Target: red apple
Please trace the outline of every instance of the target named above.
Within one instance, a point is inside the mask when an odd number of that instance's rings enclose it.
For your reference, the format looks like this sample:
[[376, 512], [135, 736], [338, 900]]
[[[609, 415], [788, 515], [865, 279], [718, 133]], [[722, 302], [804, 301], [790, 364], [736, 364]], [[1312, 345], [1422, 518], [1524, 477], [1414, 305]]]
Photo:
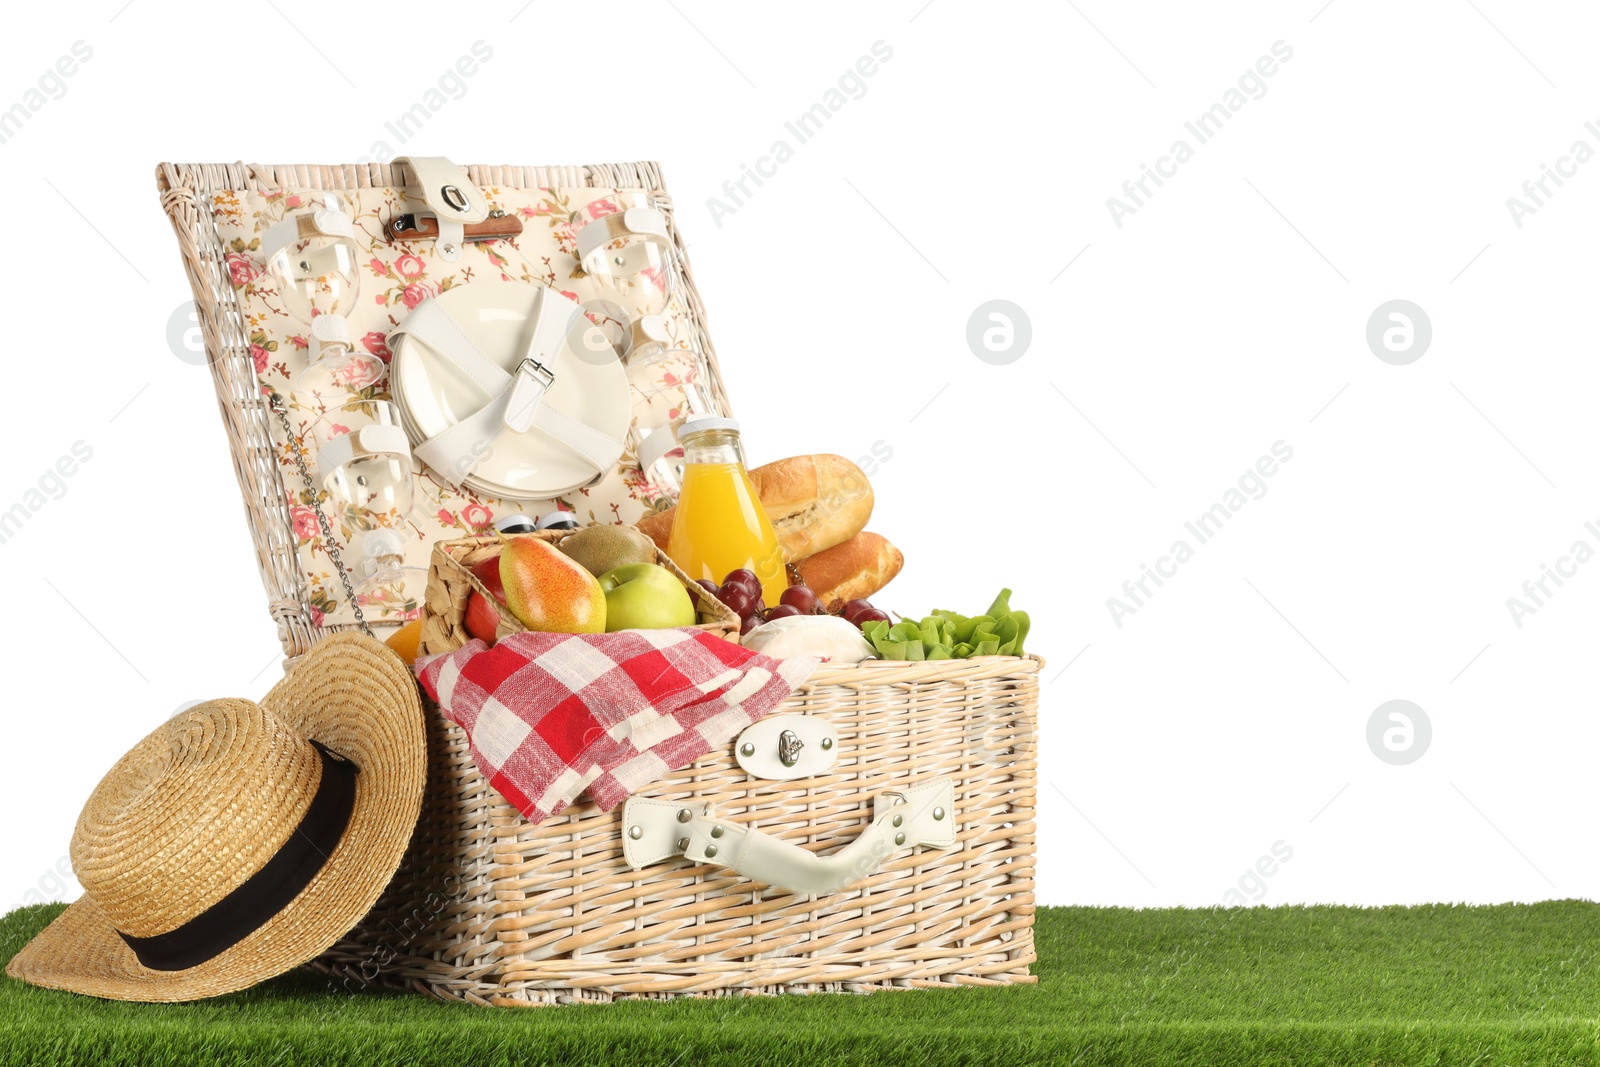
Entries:
[[475, 590], [469, 597], [464, 617], [465, 628], [472, 637], [483, 640], [491, 644], [495, 642], [500, 618], [500, 605], [494, 601], [504, 602], [504, 589], [499, 567], [499, 555], [497, 554], [474, 565], [471, 569], [474, 576], [493, 594], [494, 600], [485, 597]]
[[464, 617], [464, 626], [471, 637], [493, 644], [496, 640], [498, 627], [500, 620], [500, 610], [491, 600], [474, 591], [469, 597]]
[[484, 585], [495, 598], [503, 602], [505, 597], [500, 568], [499, 553], [479, 562], [471, 568], [473, 575]]

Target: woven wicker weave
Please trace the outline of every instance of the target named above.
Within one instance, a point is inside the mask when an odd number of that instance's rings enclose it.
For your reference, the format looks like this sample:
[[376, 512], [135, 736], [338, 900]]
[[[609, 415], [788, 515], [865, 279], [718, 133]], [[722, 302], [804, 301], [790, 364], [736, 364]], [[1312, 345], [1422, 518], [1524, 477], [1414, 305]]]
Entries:
[[[839, 737], [840, 760], [828, 774], [782, 782], [753, 779], [736, 762], [733, 743], [652, 785], [644, 797], [713, 801], [719, 819], [756, 828], [817, 852], [847, 845], [871, 820], [872, 796], [945, 776], [955, 781], [956, 846], [895, 853], [878, 871], [846, 891], [824, 896], [793, 895], [681, 858], [634, 871], [623, 860], [621, 809], [602, 813], [586, 797], [559, 816], [529, 826], [474, 766], [465, 733], [435, 708], [428, 709], [430, 768], [422, 819], [402, 869], [369, 917], [317, 964], [356, 988], [372, 982], [404, 985], [439, 997], [501, 1007], [651, 997], [1008, 984], [1033, 982], [1035, 747], [1039, 659], [989, 657], [931, 663], [880, 662], [821, 668], [775, 712], [826, 716]], [[439, 546], [423, 618], [430, 652], [450, 651], [462, 642], [460, 559], [480, 549], [466, 542]], [[432, 618], [436, 605], [453, 617]]]
[[[260, 192], [288, 188], [335, 190], [406, 186], [410, 174], [403, 166], [383, 164], [343, 165], [182, 164], [162, 163], [156, 172], [162, 203], [176, 233], [193, 292], [208, 359], [255, 546], [259, 568], [284, 651], [291, 660], [305, 653], [323, 633], [349, 627], [330, 626], [319, 629], [313, 622], [281, 468], [276, 457], [269, 410], [260, 393], [237, 295], [229, 281], [224, 252], [210, 208], [210, 196], [221, 191]], [[521, 189], [571, 187], [648, 189], [654, 204], [665, 214], [678, 255], [674, 257], [682, 300], [692, 333], [707, 361], [712, 394], [726, 414], [733, 414], [705, 322], [705, 313], [657, 163], [640, 163], [563, 167], [467, 166], [473, 183]]]

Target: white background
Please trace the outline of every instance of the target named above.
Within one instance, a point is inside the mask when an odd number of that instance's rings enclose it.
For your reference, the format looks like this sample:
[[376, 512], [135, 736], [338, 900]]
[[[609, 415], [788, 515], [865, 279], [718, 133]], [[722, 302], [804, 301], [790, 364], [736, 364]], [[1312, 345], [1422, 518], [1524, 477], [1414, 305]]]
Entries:
[[[0, 747], [0, 906], [77, 891], [54, 877], [80, 806], [104, 769], [183, 702], [217, 695], [259, 696], [278, 675], [278, 653], [207, 373], [173, 355], [168, 317], [191, 296], [152, 180], [157, 161], [352, 162], [385, 150], [527, 165], [653, 159], [663, 162], [752, 459], [888, 445], [872, 526], [905, 550], [907, 572], [876, 600], [894, 611], [982, 610], [1002, 584], [1036, 620], [1032, 648], [1047, 657], [1039, 817], [1040, 897], [1045, 903], [1214, 904], [1279, 840], [1293, 858], [1243, 888], [1261, 902], [1497, 901], [1592, 895], [1600, 869], [1590, 844], [1598, 563], [1587, 566], [1517, 628], [1505, 602], [1600, 519], [1593, 469], [1595, 230], [1600, 162], [1588, 164], [1518, 228], [1505, 202], [1600, 120], [1594, 12], [1582, 6], [1455, 0], [1396, 5], [1357, 0], [1232, 4], [816, 3], [788, 10], [736, 3], [396, 5], [163, 5], [113, 1], [32, 6], [0, 43], [0, 109], [82, 40], [94, 55], [0, 151], [6, 339], [1, 511], [81, 439], [94, 457], [5, 545], [7, 743]], [[1105, 604], [1280, 439], [1295, 451], [1254, 500], [1119, 629]], [[814, 138], [720, 225], [706, 205], [880, 40], [894, 53]], [[964, 340], [968, 315], [994, 297], [1026, 309], [1033, 343], [1009, 366], [980, 362]], [[1389, 366], [1366, 346], [1368, 315], [1398, 297], [1426, 310], [1434, 340], [1416, 363]], [[1420, 760], [1393, 767], [1367, 747], [1368, 716], [1396, 697], [1425, 708], [1434, 738]], [[495, 55], [404, 147], [384, 131], [480, 38]], [[1280, 40], [1294, 53], [1205, 145], [1184, 130]], [[1196, 154], [1119, 229], [1105, 202], [1183, 136]]]

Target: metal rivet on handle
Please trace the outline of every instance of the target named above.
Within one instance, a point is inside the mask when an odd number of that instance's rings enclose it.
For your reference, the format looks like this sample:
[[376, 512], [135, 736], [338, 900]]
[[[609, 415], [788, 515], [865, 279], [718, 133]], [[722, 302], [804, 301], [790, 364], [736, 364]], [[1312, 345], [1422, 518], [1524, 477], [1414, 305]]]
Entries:
[[824, 737], [820, 743], [821, 747], [824, 751], [831, 750], [835, 741], [830, 737]]
[[681, 823], [686, 823], [690, 821], [692, 817], [692, 813], [690, 809], [684, 808], [679, 811], [677, 815], [677, 821]]
[[945, 816], [945, 810], [941, 807], [935, 807], [932, 812], [932, 816], [936, 821], [943, 820]]
[[892, 818], [892, 825], [899, 828], [903, 823], [903, 816], [898, 814]]
[[681, 851], [687, 849], [689, 842], [689, 838], [685, 837], [677, 840], [676, 848]]
[[632, 840], [638, 840], [642, 837], [643, 831], [641, 826], [635, 825], [629, 828], [628, 835]]
[[708, 858], [712, 858], [716, 856], [718, 851], [717, 846], [713, 845], [707, 845], [704, 849], [704, 855]]
[[904, 832], [900, 832], [895, 835], [894, 841], [897, 846], [905, 844], [906, 839], [906, 835]]
[[723, 827], [719, 826], [714, 826], [709, 833], [712, 838], [721, 838], [725, 832]]
[[747, 742], [741, 746], [740, 751], [741, 755], [748, 757], [753, 756], [755, 752], [755, 746], [752, 744]]

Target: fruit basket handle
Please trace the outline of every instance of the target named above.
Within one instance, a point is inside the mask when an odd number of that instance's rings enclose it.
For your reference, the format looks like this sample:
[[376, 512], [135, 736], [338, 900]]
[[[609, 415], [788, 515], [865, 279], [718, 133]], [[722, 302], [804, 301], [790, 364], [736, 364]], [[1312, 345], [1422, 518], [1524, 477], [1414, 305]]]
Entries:
[[624, 855], [634, 870], [681, 854], [694, 862], [724, 866], [753, 881], [798, 894], [830, 894], [844, 889], [874, 874], [894, 851], [921, 846], [951, 847], [956, 841], [952, 783], [949, 779], [939, 779], [903, 791], [879, 793], [874, 799], [873, 822], [851, 843], [830, 854], [821, 855], [750, 828], [717, 819], [709, 803], [630, 798], [621, 809]]

